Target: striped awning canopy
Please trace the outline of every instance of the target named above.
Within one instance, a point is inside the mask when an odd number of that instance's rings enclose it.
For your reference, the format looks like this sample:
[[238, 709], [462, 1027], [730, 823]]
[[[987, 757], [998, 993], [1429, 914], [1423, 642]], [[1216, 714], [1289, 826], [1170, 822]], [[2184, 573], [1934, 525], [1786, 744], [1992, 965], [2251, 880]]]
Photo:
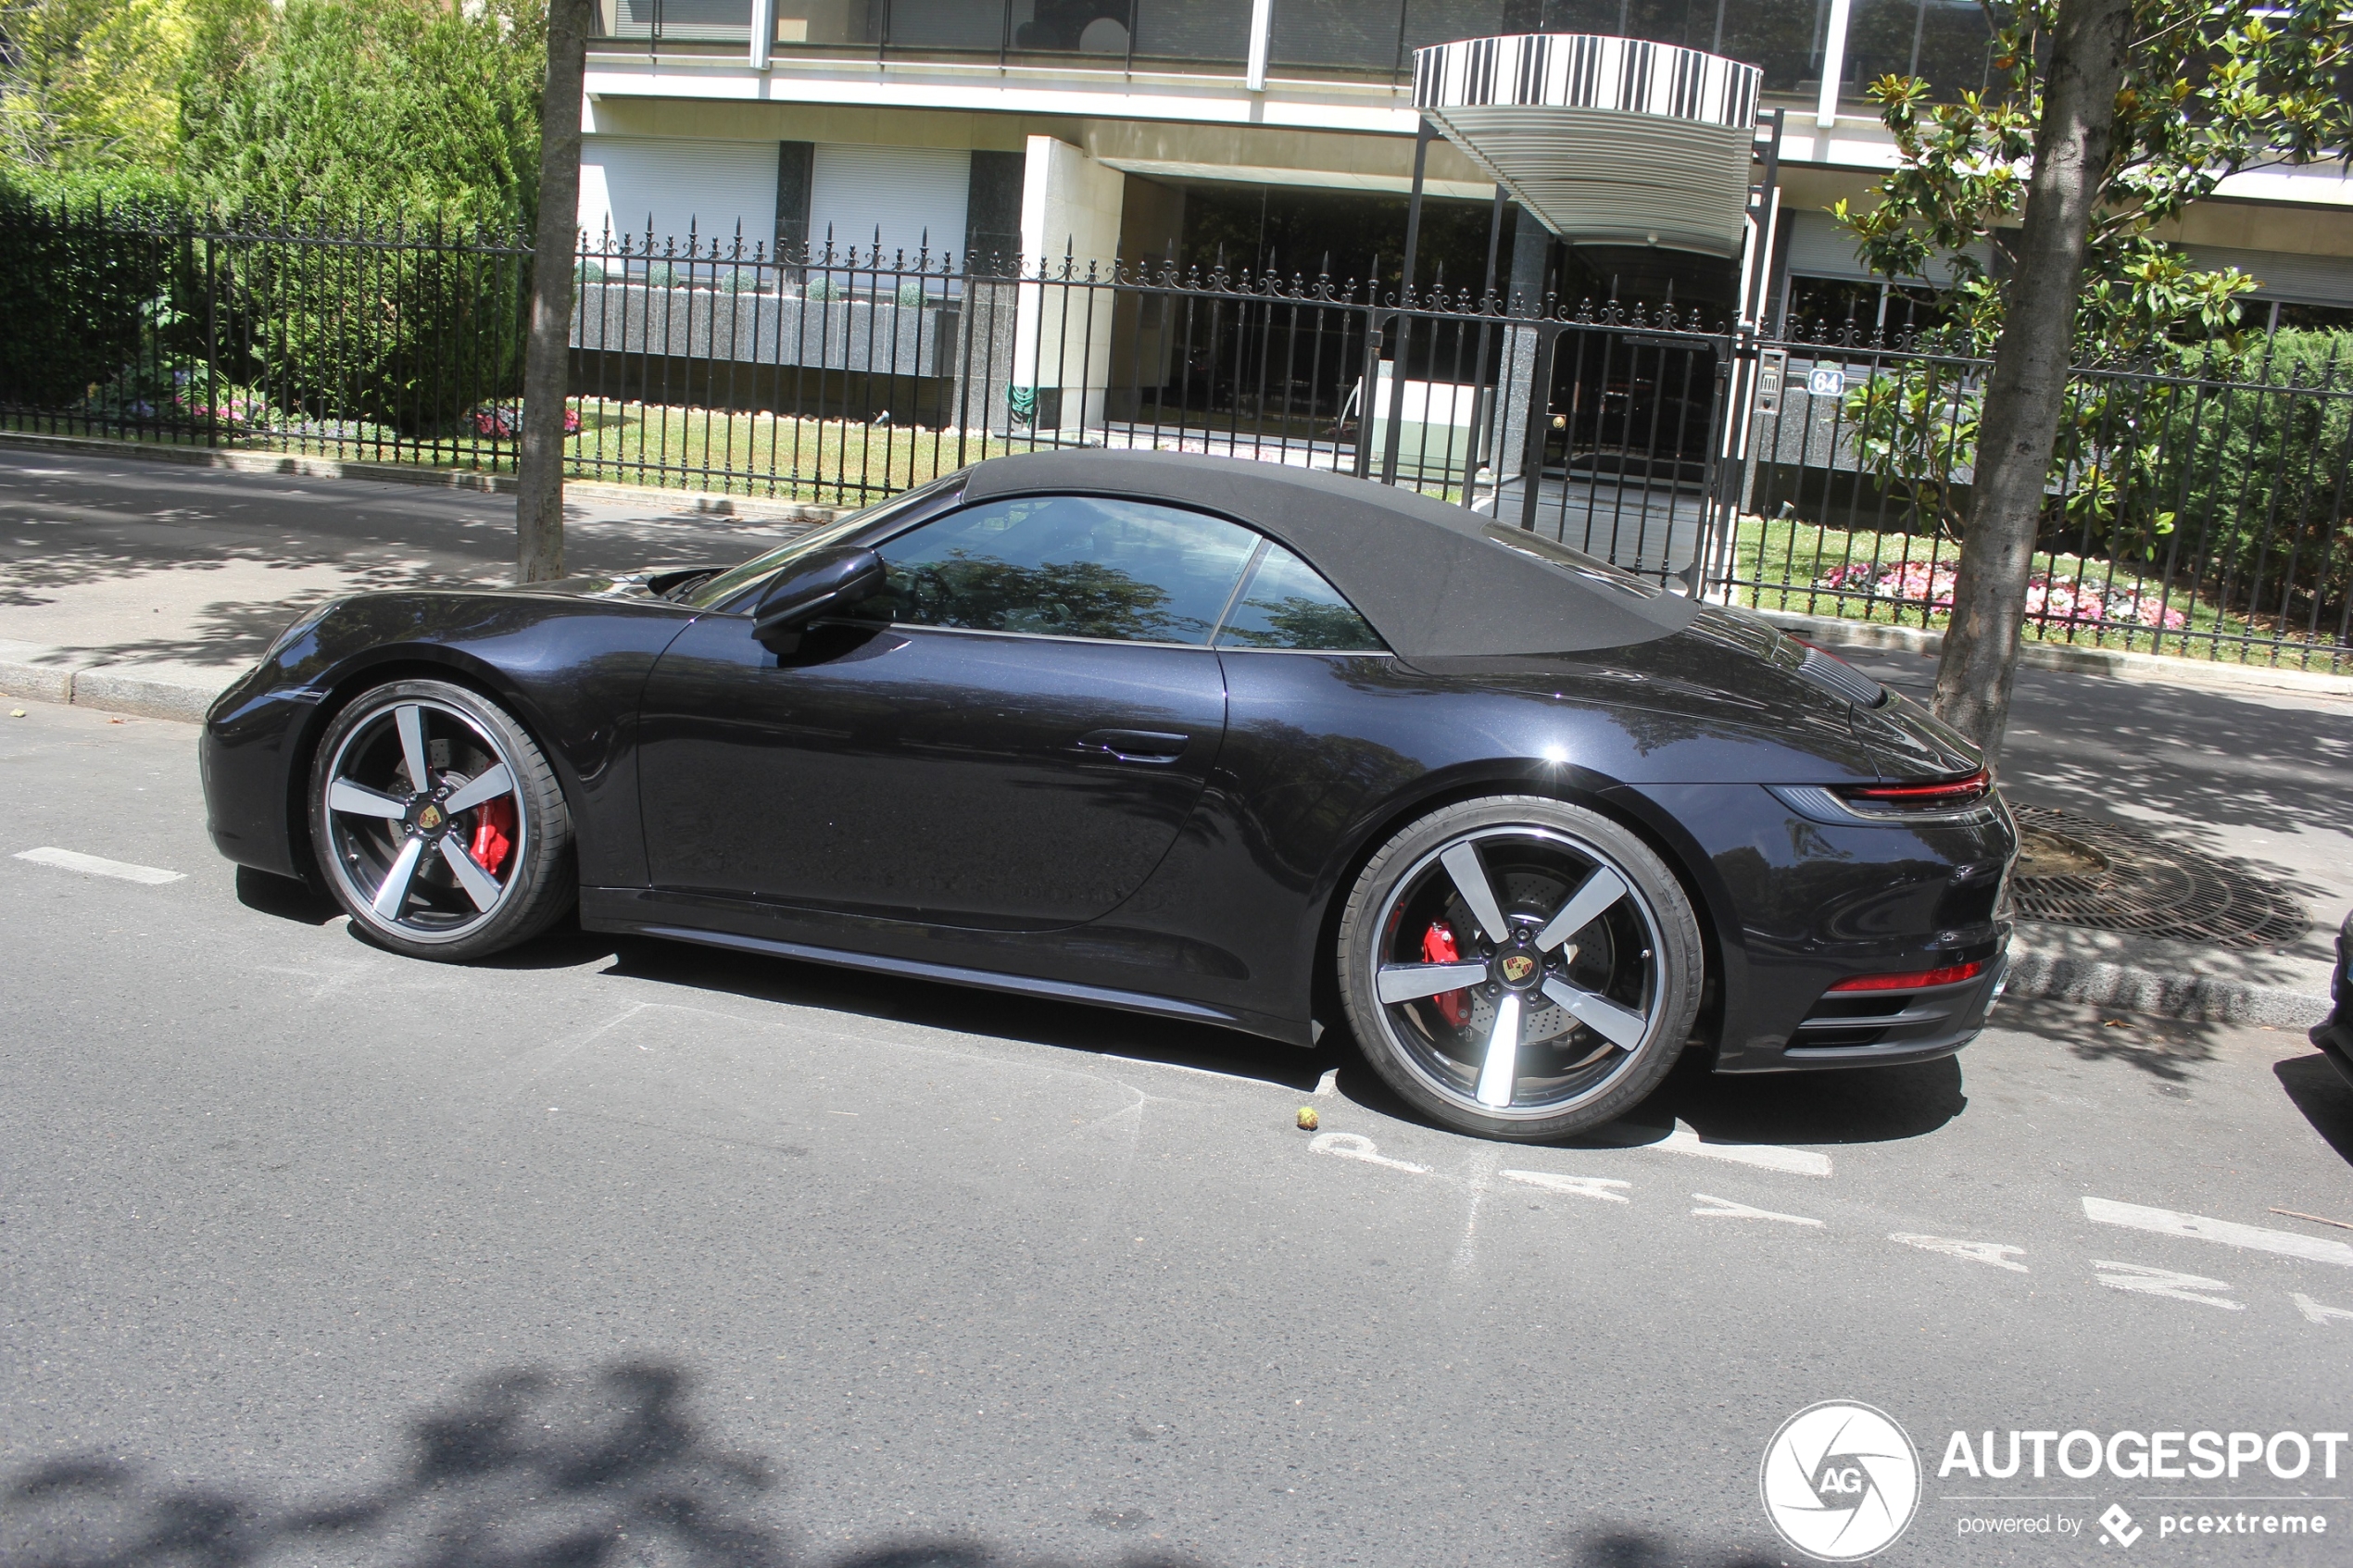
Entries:
[[1611, 36], [1530, 34], [1457, 41], [1416, 51], [1415, 98], [1420, 113], [1556, 235], [1578, 243], [1643, 245], [1730, 257], [1740, 250], [1761, 79], [1759, 68], [1674, 45]]

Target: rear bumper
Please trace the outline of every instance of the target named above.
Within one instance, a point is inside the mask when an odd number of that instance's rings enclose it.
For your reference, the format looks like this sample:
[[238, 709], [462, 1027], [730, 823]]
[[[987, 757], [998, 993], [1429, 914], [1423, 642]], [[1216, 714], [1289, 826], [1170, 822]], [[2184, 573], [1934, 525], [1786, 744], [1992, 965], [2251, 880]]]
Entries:
[[1736, 1064], [1718, 1068], [1725, 1073], [1809, 1071], [1926, 1061], [1956, 1054], [1982, 1030], [1988, 1011], [2007, 984], [2007, 951], [1997, 951], [1981, 974], [1954, 985], [1899, 993], [1825, 994], [1777, 1054], [1750, 1047]]

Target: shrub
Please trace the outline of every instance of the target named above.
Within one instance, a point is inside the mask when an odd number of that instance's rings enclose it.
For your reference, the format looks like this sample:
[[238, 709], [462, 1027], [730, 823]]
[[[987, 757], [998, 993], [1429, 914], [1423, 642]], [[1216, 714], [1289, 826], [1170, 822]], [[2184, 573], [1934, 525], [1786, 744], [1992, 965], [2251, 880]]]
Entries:
[[644, 282], [648, 288], [668, 288], [681, 286], [686, 281], [680, 270], [669, 262], [657, 261], [648, 264], [644, 274]]

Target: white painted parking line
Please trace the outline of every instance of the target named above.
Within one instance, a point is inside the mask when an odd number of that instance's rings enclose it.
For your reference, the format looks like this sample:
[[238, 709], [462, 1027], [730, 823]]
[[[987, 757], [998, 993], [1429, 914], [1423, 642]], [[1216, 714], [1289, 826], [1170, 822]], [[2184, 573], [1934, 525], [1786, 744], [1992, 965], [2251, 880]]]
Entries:
[[2353, 1245], [2326, 1239], [2085, 1196], [2081, 1201], [2087, 1220], [2158, 1234], [2205, 1240], [2353, 1269]]
[[1622, 1193], [1609, 1189], [1631, 1187], [1631, 1183], [1624, 1180], [1521, 1170], [1504, 1170], [1499, 1173], [1504, 1178], [1546, 1191], [1622, 1203], [1629, 1201]]
[[1430, 1167], [1379, 1155], [1373, 1141], [1360, 1135], [1334, 1132], [1319, 1134], [1309, 1145], [1310, 1150], [1416, 1174], [1429, 1173]]
[[2111, 1271], [2095, 1275], [2098, 1284], [2119, 1290], [2151, 1295], [2235, 1311], [2244, 1310], [2244, 1303], [2200, 1293], [2233, 1288], [2225, 1282], [2174, 1271], [2115, 1261], [2094, 1261], [2095, 1270]]
[[52, 847], [43, 847], [17, 853], [16, 859], [88, 874], [111, 877], [145, 884], [162, 884], [183, 879], [185, 873], [114, 860]]
[[2029, 1273], [2028, 1267], [2008, 1255], [2023, 1256], [2025, 1248], [2017, 1246], [1962, 1240], [1913, 1233], [1891, 1233], [1888, 1239], [1906, 1245], [1987, 1264], [2013, 1272]]
[[2298, 1293], [2291, 1293], [2291, 1299], [2308, 1322], [2318, 1324], [2324, 1324], [2334, 1320], [2353, 1321], [2353, 1311], [2325, 1305], [2308, 1296]]
[[1690, 1211], [1696, 1217], [1722, 1217], [1760, 1220], [1789, 1223], [1804, 1226], [1821, 1227], [1824, 1223], [1818, 1220], [1755, 1208], [1703, 1193], [1692, 1193], [1692, 1198], [1700, 1202], [1716, 1206], [1711, 1208], [1695, 1208]]

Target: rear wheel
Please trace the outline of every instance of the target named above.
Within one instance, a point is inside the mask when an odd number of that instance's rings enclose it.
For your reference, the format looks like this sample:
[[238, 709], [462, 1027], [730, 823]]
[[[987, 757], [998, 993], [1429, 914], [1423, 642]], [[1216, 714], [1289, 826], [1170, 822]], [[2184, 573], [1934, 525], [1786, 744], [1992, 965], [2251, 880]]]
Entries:
[[435, 681], [403, 681], [370, 690], [354, 700], [331, 723], [314, 757], [309, 801], [310, 835], [328, 886], [359, 931], [381, 945], [410, 956], [459, 962], [491, 954], [534, 936], [563, 913], [574, 898], [570, 818], [560, 788], [541, 750], [503, 709], [464, 687]]
[[1343, 1001], [1366, 1058], [1397, 1092], [1433, 1118], [1465, 1132], [1518, 1142], [1558, 1138], [1612, 1121], [1647, 1098], [1678, 1059], [1698, 1007], [1705, 961], [1695, 919], [1679, 884], [1650, 848], [1624, 827], [1592, 811], [1541, 797], [1493, 797], [1443, 809], [1409, 826], [1377, 851], [1353, 887], [1340, 922], [1339, 960]]

